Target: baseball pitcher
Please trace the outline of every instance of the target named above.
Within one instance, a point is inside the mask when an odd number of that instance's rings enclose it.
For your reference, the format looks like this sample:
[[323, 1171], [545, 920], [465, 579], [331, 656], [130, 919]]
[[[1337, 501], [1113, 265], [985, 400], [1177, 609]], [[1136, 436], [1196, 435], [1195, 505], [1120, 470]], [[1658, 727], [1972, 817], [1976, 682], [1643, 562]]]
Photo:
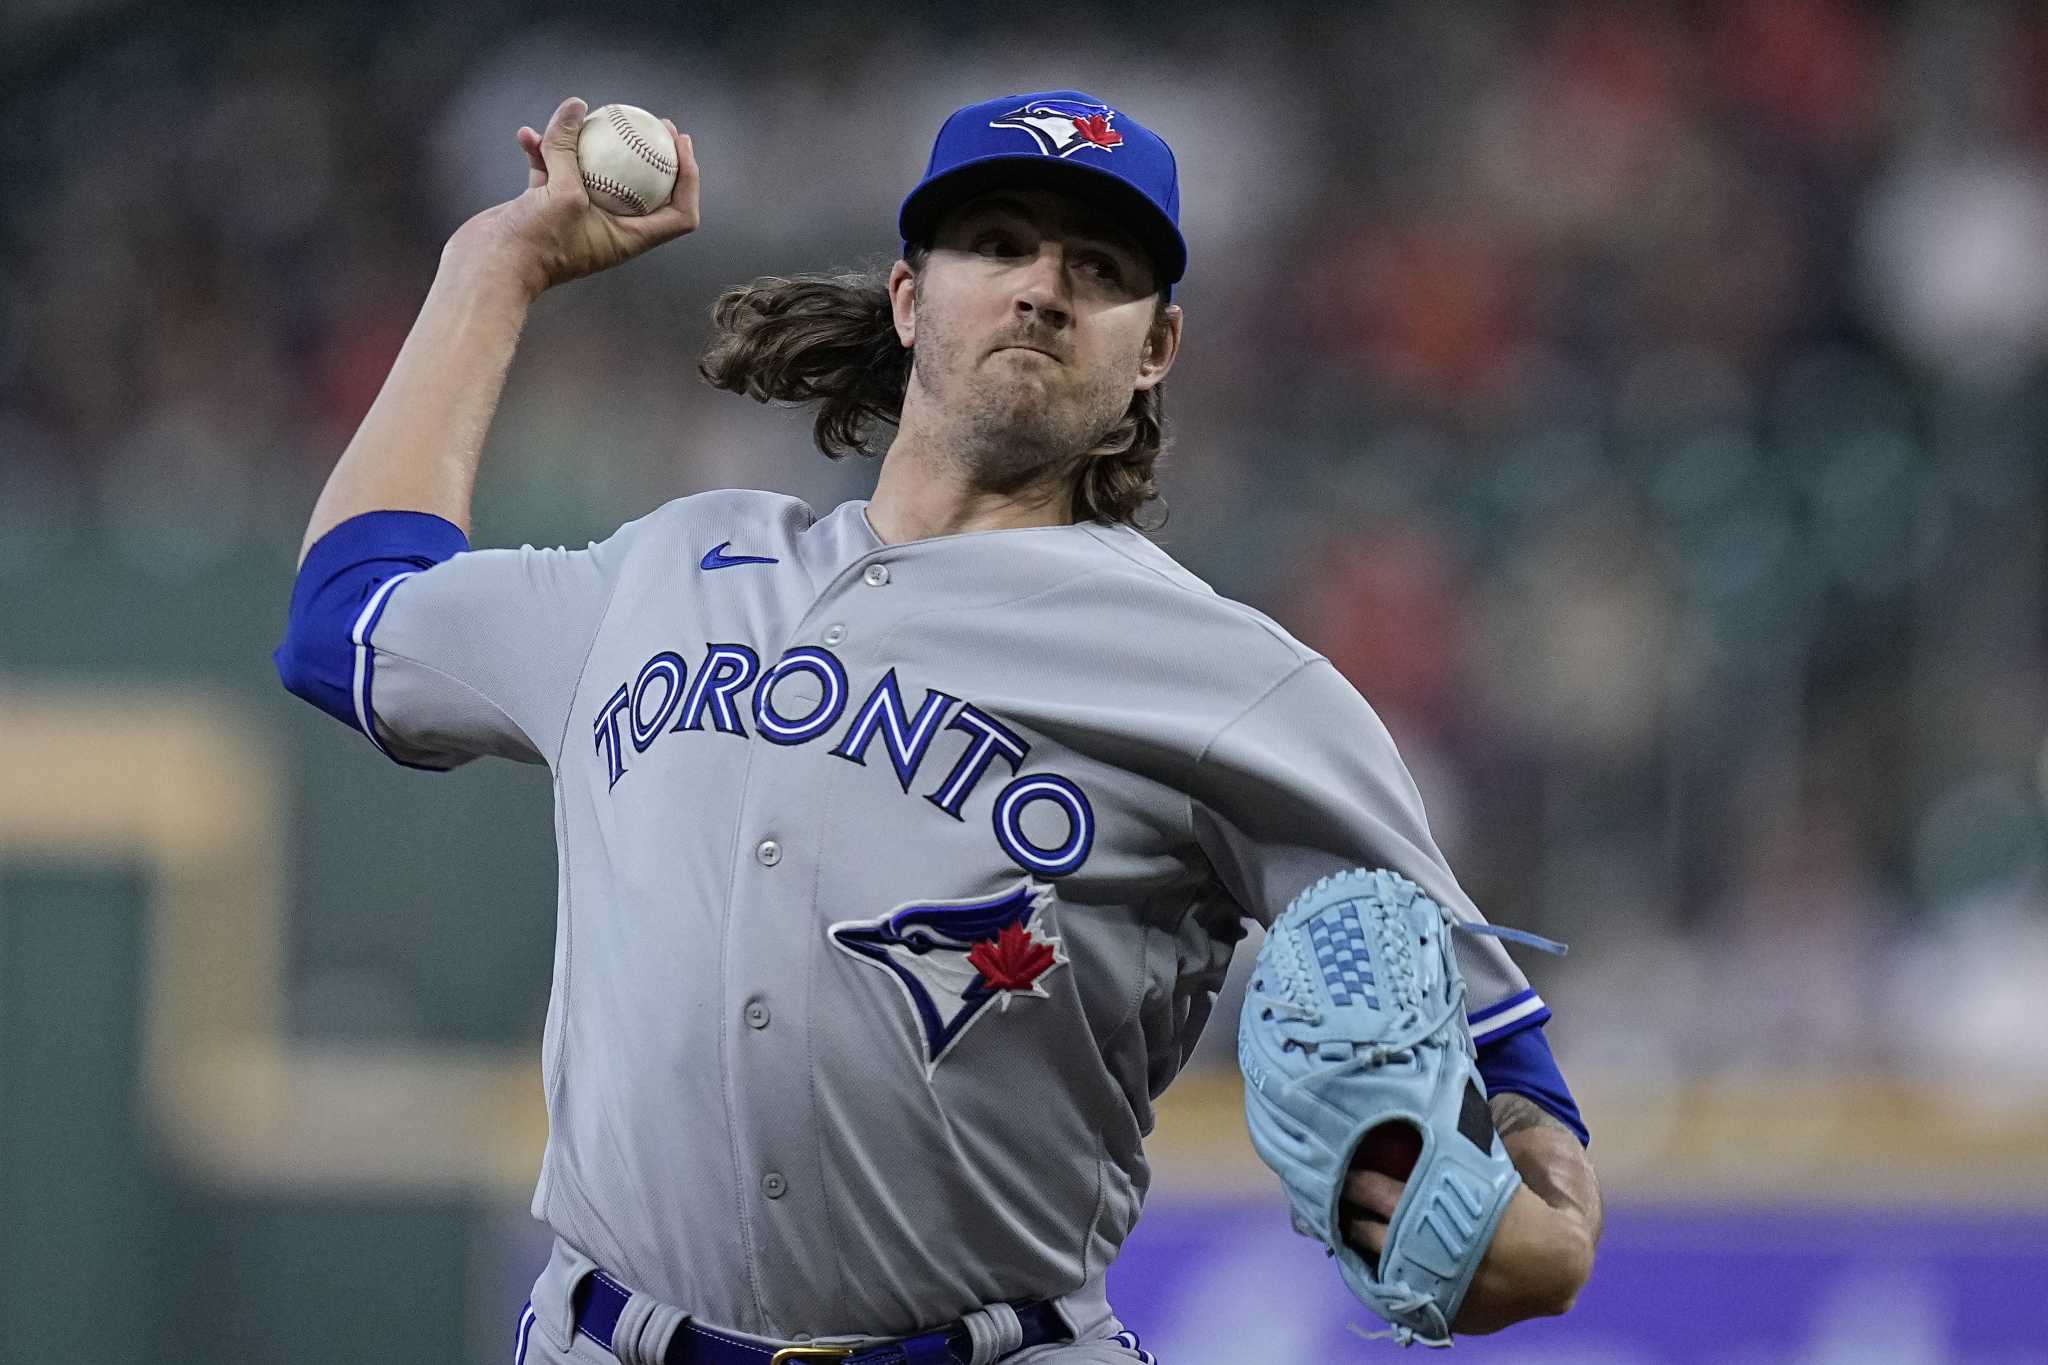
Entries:
[[1406, 1340], [1438, 1342], [1568, 1308], [1588, 1276], [1602, 1216], [1578, 1110], [1543, 1038], [1548, 1011], [1448, 870], [1387, 730], [1331, 663], [1252, 609], [1219, 596], [1136, 530], [1163, 441], [1161, 392], [1183, 337], [1172, 289], [1186, 269], [1175, 158], [1157, 133], [1087, 93], [1058, 91], [998, 98], [952, 114], [900, 212], [901, 258], [886, 275], [765, 279], [722, 296], [701, 371], [713, 385], [761, 400], [814, 403], [824, 451], [883, 453], [873, 496], [825, 512], [768, 491], [722, 490], [672, 501], [583, 549], [471, 549], [468, 532], [477, 463], [526, 314], [541, 291], [616, 265], [699, 225], [699, 182], [690, 139], [666, 123], [679, 169], [671, 201], [633, 218], [595, 208], [578, 174], [579, 99], [519, 135], [529, 188], [459, 228], [396, 365], [313, 509], [277, 665], [285, 685], [406, 766], [441, 771], [490, 753], [552, 772], [560, 902], [542, 1075], [551, 1128], [532, 1208], [557, 1239], [516, 1327], [515, 1360], [673, 1365], [1107, 1365], [1152, 1359], [1108, 1303], [1103, 1278], [1142, 1210], [1154, 1103], [1190, 1054], [1247, 920], [1272, 926], [1240, 1030], [1251, 1129], [1305, 1232], [1328, 1243], [1348, 1284]]

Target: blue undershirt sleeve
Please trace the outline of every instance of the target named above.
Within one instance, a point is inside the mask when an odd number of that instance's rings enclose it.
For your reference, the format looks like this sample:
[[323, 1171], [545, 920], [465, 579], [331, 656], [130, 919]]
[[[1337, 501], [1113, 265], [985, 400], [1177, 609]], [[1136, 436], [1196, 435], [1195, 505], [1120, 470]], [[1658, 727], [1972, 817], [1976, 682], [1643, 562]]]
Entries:
[[415, 511], [376, 511], [352, 518], [327, 533], [310, 551], [296, 582], [284, 641], [274, 657], [285, 687], [366, 736], [380, 752], [402, 765], [442, 771], [487, 755], [533, 764], [554, 763], [564, 745], [575, 692], [636, 534], [654, 518], [643, 518], [588, 548], [471, 548], [459, 527], [439, 517]]
[[1540, 1023], [1535, 1023], [1489, 1039], [1477, 1046], [1477, 1067], [1490, 1095], [1506, 1092], [1521, 1094], [1567, 1125], [1584, 1145], [1589, 1142], [1589, 1133], [1577, 1105], [1556, 1062]]
[[374, 661], [368, 640], [396, 582], [469, 550], [468, 538], [460, 528], [438, 515], [410, 510], [382, 510], [351, 517], [324, 534], [308, 552], [295, 580], [284, 636], [271, 657], [285, 689], [376, 742], [368, 695]]

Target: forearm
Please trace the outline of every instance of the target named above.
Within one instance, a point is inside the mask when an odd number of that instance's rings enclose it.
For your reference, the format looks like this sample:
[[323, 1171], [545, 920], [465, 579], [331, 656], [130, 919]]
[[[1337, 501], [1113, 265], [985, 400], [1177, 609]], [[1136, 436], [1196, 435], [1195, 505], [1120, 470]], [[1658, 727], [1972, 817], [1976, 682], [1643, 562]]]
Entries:
[[303, 540], [299, 562], [325, 533], [353, 516], [384, 509], [426, 512], [442, 517], [468, 534], [477, 465], [530, 304], [545, 288], [607, 269], [698, 227], [698, 177], [691, 141], [663, 120], [676, 152], [677, 175], [670, 201], [634, 218], [614, 217], [592, 204], [583, 186], [577, 157], [585, 105], [573, 97], [559, 104], [543, 133], [522, 126], [516, 138], [529, 163], [526, 192], [469, 219], [444, 249], [435, 282], [388, 378], [319, 497]]
[[1462, 1333], [1487, 1333], [1528, 1318], [1568, 1312], [1589, 1278], [1604, 1219], [1597, 1179], [1575, 1134], [1526, 1097], [1509, 1093], [1494, 1096], [1489, 1104], [1504, 1145], [1522, 1180], [1471, 1287], [1455, 1328]]
[[1604, 1228], [1604, 1209], [1595, 1171], [1576, 1135], [1527, 1097], [1513, 1093], [1493, 1095], [1489, 1107], [1504, 1144], [1524, 1183], [1550, 1207], [1574, 1218], [1585, 1230], [1589, 1247], [1598, 1243]]
[[431, 512], [469, 531], [474, 484], [482, 448], [536, 288], [505, 257], [460, 232], [443, 253], [439, 271], [419, 315], [376, 400], [331, 473], [313, 511], [300, 551], [300, 562], [319, 538], [341, 522], [368, 511], [391, 509]]

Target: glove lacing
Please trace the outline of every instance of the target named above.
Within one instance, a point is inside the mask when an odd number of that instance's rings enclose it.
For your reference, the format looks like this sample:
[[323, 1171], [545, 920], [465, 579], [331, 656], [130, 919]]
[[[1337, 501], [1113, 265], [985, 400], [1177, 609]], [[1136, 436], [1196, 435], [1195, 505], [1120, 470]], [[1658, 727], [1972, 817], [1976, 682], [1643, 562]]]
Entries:
[[[1366, 1332], [1354, 1324], [1347, 1324], [1348, 1330], [1365, 1340], [1391, 1340], [1404, 1347], [1416, 1342], [1433, 1347], [1446, 1347], [1452, 1345], [1451, 1336], [1435, 1337], [1425, 1336], [1408, 1326], [1395, 1324], [1388, 1330]], [[1388, 1297], [1387, 1307], [1395, 1313], [1408, 1313], [1436, 1305], [1433, 1296], [1414, 1289], [1406, 1284], [1395, 1285], [1405, 1296], [1398, 1298]]]
[[[1403, 932], [1395, 934], [1379, 956], [1380, 967], [1389, 974], [1389, 994], [1408, 1002], [1394, 1022], [1397, 1036], [1312, 1075], [1299, 1076], [1287, 1084], [1290, 1091], [1310, 1082], [1325, 1083], [1333, 1076], [1380, 1067], [1436, 1036], [1462, 1009], [1469, 989], [1460, 974], [1448, 1001], [1425, 1021], [1412, 1002], [1416, 993], [1418, 969], [1410, 934]], [[1294, 989], [1292, 998], [1256, 991], [1250, 992], [1260, 1007], [1305, 1024], [1312, 1029], [1322, 1027], [1323, 1011], [1298, 1002], [1309, 995], [1306, 978], [1307, 965], [1296, 943], [1288, 942], [1286, 987]], [[1529, 932], [1490, 924], [1447, 920], [1443, 921], [1450, 930], [1511, 941], [1561, 956], [1567, 952], [1566, 945]], [[1284, 1045], [1310, 1047], [1306, 1041], [1287, 1039]]]

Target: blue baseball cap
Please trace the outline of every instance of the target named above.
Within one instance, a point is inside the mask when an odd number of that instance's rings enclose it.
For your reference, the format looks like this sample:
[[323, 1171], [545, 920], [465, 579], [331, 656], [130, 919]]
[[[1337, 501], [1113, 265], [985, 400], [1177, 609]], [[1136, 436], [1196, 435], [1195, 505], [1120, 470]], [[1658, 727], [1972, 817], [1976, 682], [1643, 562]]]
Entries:
[[903, 203], [898, 222], [905, 245], [928, 241], [945, 211], [980, 193], [1004, 186], [1041, 185], [1088, 198], [1112, 210], [1151, 254], [1166, 293], [1185, 273], [1187, 250], [1178, 226], [1179, 196], [1175, 157], [1164, 140], [1120, 111], [1082, 91], [1062, 90], [1009, 96], [964, 107], [950, 116], [938, 133], [925, 174]]

